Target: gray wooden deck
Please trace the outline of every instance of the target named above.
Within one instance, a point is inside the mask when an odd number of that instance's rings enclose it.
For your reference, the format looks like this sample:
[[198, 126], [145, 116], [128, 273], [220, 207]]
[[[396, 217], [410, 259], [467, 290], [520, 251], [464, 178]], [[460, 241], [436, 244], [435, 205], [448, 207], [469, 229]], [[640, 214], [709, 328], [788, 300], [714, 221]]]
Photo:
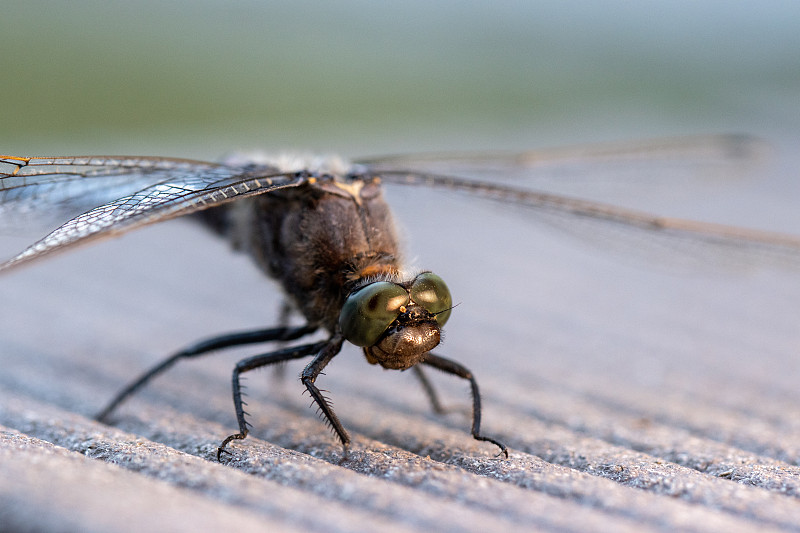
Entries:
[[[175, 368], [121, 408], [112, 425], [99, 424], [91, 418], [122, 385], [163, 356], [189, 342], [216, 333], [271, 324], [278, 304], [274, 287], [222, 244], [186, 223], [168, 223], [76, 252], [0, 277], [0, 529], [19, 531], [260, 531], [649, 531], [800, 531], [800, 330], [797, 326], [798, 282], [793, 272], [695, 272], [678, 266], [652, 269], [624, 261], [624, 253], [604, 255], [519, 222], [523, 215], [463, 202], [452, 208], [460, 222], [448, 225], [449, 216], [401, 218], [419, 262], [445, 276], [458, 302], [441, 352], [473, 368], [483, 389], [485, 431], [509, 443], [510, 459], [494, 459], [495, 448], [470, 439], [467, 388], [446, 376], [432, 375], [452, 413], [434, 416], [411, 373], [385, 372], [366, 364], [356, 350], [343, 351], [320, 379], [354, 442], [348, 458], [311, 409], [295, 377], [302, 366], [288, 365], [284, 381], [267, 371], [248, 375], [251, 437], [231, 446], [232, 458], [224, 465], [213, 460], [218, 442], [236, 429], [229, 389], [231, 365], [254, 349], [213, 356]], [[409, 201], [397, 200], [400, 212], [432, 212]]]

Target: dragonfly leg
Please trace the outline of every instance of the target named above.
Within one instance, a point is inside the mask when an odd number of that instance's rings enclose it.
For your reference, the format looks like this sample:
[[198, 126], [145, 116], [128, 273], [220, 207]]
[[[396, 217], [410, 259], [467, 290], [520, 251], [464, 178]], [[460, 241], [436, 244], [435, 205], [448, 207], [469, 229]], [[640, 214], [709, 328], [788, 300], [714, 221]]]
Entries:
[[419, 380], [428, 397], [434, 412], [438, 414], [445, 414], [446, 410], [441, 403], [438, 395], [433, 385], [420, 365], [416, 365], [412, 367], [412, 369]]
[[473, 419], [471, 433], [476, 440], [490, 442], [499, 447], [501, 451], [498, 455], [504, 455], [508, 458], [507, 446], [495, 439], [481, 434], [480, 430], [481, 414], [481, 403], [478, 385], [473, 375], [468, 369], [456, 362], [449, 359], [428, 353], [422, 363], [433, 367], [447, 373], [452, 374], [467, 380], [470, 382], [473, 402]]
[[331, 339], [331, 340], [306, 367], [301, 375], [301, 380], [309, 392], [313, 400], [319, 408], [321, 414], [335, 432], [342, 443], [345, 455], [346, 456], [350, 438], [334, 411], [330, 402], [315, 385], [315, 381], [322, 371], [332, 359], [341, 349], [344, 339], [339, 333]]
[[232, 380], [232, 389], [235, 411], [239, 428], [239, 432], [225, 438], [218, 448], [217, 455], [218, 462], [223, 452], [228, 453], [225, 448], [231, 441], [244, 439], [249, 432], [249, 424], [245, 418], [248, 413], [244, 410], [245, 403], [242, 399], [242, 393], [240, 379], [241, 374], [254, 369], [294, 359], [305, 357], [324, 350], [330, 346], [330, 340], [321, 342], [283, 349], [268, 353], [250, 357], [238, 362], [233, 371]]
[[105, 423], [109, 416], [120, 404], [154, 378], [173, 366], [178, 360], [191, 358], [206, 354], [212, 351], [237, 346], [273, 341], [284, 341], [297, 339], [314, 332], [318, 328], [307, 325], [300, 327], [283, 327], [240, 332], [210, 338], [196, 343], [172, 355], [146, 372], [118, 393], [114, 398], [94, 419]]

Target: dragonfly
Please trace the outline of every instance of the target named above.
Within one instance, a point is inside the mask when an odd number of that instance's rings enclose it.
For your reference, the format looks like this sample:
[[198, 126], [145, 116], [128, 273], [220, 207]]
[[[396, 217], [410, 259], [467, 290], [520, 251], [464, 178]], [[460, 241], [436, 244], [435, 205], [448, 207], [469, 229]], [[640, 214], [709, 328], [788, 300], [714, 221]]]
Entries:
[[[425, 369], [430, 367], [467, 381], [472, 394], [472, 438], [497, 446], [500, 456], [508, 457], [508, 448], [502, 441], [481, 431], [481, 395], [473, 372], [455, 360], [434, 353], [454, 306], [449, 287], [441, 277], [428, 270], [411, 270], [404, 266], [390, 207], [382, 196], [383, 185], [414, 186], [464, 193], [554, 216], [562, 221], [589, 220], [589, 228], [617, 228], [619, 236], [645, 234], [649, 243], [689, 243], [715, 253], [734, 253], [762, 261], [769, 258], [800, 265], [800, 237], [664, 217], [596, 201], [530, 189], [526, 185], [553, 162], [591, 164], [598, 161], [643, 158], [645, 163], [656, 154], [678, 159], [749, 160], [761, 145], [756, 139], [738, 135], [720, 135], [579, 148], [502, 153], [448, 153], [379, 157], [352, 162], [336, 157], [236, 155], [219, 162], [159, 157], [101, 156], [43, 157], [0, 156], [0, 227], [56, 221], [58, 227], [0, 265], [0, 274], [86, 243], [178, 217], [190, 216], [230, 242], [234, 250], [249, 255], [264, 273], [280, 282], [288, 307], [303, 316], [305, 324], [235, 332], [199, 341], [173, 354], [129, 384], [95, 417], [105, 423], [123, 402], [177, 362], [236, 346], [278, 342], [280, 348], [240, 360], [233, 369], [232, 392], [238, 431], [226, 437], [216, 449], [219, 461], [231, 442], [243, 439], [250, 433], [240, 377], [253, 369], [310, 357], [299, 379], [347, 453], [352, 439], [315, 382], [347, 341], [361, 349], [368, 363], [392, 370], [410, 370], [417, 376], [435, 411], [444, 411]], [[323, 331], [325, 340], [302, 343], [302, 339]], [[506, 177], [510, 182], [489, 178]]]

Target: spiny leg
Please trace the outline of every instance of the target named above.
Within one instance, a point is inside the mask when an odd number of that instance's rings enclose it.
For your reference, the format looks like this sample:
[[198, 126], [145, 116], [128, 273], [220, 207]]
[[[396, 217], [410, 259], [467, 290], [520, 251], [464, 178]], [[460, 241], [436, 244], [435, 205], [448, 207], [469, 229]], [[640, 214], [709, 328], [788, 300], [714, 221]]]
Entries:
[[[226, 437], [218, 448], [217, 459], [219, 461], [223, 452], [228, 453], [224, 448], [233, 440], [240, 440], [245, 438], [249, 432], [248, 423], [244, 417], [248, 414], [244, 410], [244, 404], [242, 397], [240, 375], [245, 372], [258, 368], [294, 359], [305, 357], [323, 350], [331, 345], [331, 341], [321, 341], [321, 342], [283, 349], [272, 352], [251, 357], [238, 362], [233, 371], [232, 380], [232, 391], [239, 432]], [[341, 347], [341, 341], [337, 346]]]
[[439, 397], [435, 389], [420, 365], [416, 365], [412, 367], [412, 369], [419, 380], [428, 397], [434, 412], [438, 414], [445, 414], [446, 412], [439, 399]]
[[264, 342], [294, 340], [315, 332], [318, 327], [307, 325], [300, 327], [281, 327], [240, 332], [213, 337], [194, 344], [172, 355], [146, 372], [118, 393], [115, 398], [94, 418], [101, 422], [106, 422], [109, 416], [121, 403], [151, 380], [171, 367], [180, 359], [197, 357], [212, 351], [231, 347]]
[[479, 390], [477, 383], [471, 372], [467, 368], [452, 360], [436, 355], [432, 353], [428, 353], [422, 363], [433, 367], [450, 374], [469, 380], [471, 386], [471, 390], [473, 401], [473, 419], [471, 433], [476, 440], [491, 442], [499, 447], [502, 451], [497, 455], [503, 454], [508, 459], [508, 453], [506, 445], [490, 437], [480, 434], [481, 410], [481, 404]]
[[331, 405], [314, 383], [316, 379], [329, 362], [338, 354], [341, 349], [344, 339], [342, 335], [337, 333], [330, 341], [305, 368], [301, 375], [301, 380], [318, 406], [325, 419], [330, 425], [336, 433], [343, 445], [345, 457], [350, 440], [349, 436], [336, 415]]

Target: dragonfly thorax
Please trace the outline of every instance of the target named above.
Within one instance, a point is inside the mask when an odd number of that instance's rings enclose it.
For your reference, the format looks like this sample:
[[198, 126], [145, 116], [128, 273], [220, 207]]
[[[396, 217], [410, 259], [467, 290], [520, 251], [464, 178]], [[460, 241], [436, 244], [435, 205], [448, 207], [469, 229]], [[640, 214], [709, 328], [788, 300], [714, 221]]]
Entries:
[[319, 177], [309, 176], [305, 183], [270, 194], [251, 197], [210, 210], [202, 216], [232, 242], [234, 247], [250, 255], [261, 269], [279, 282], [293, 305], [311, 323], [335, 332], [343, 303], [353, 287], [355, 278], [390, 275], [400, 270], [400, 251], [390, 210], [382, 196], [379, 183], [371, 179], [352, 179], [346, 183], [333, 176]]

